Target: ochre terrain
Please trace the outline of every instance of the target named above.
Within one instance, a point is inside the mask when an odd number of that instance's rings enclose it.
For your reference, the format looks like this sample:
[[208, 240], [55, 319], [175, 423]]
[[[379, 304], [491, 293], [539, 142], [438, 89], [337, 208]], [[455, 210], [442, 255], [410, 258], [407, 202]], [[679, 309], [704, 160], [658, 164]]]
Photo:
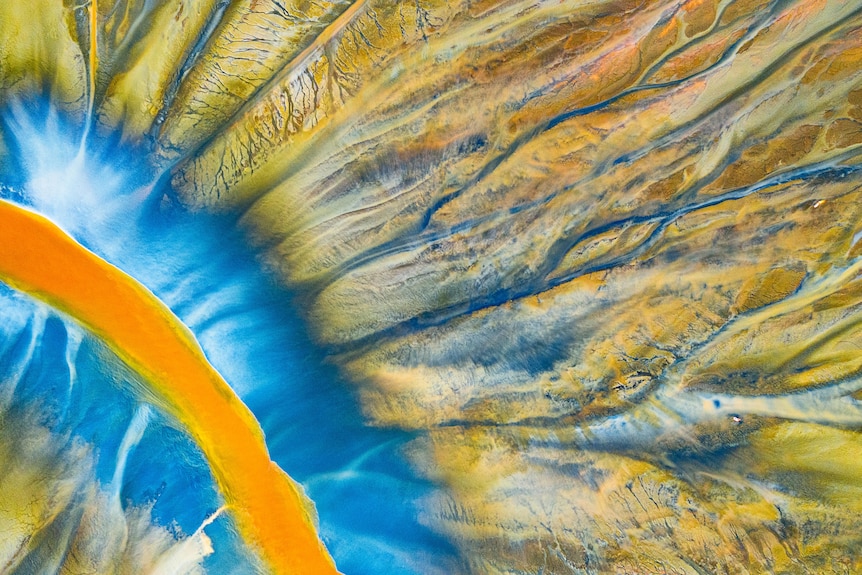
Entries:
[[[10, 98], [45, 88], [70, 118], [91, 118], [94, 133], [142, 151], [165, 194], [164, 207], [235, 216], [266, 267], [298, 295], [316, 338], [358, 389], [369, 421], [417, 432], [408, 455], [425, 476], [446, 488], [446, 496], [424, 502], [425, 522], [456, 544], [470, 573], [862, 573], [862, 314], [862, 4], [838, 0], [700, 0], [321, 2], [235, 1], [99, 2], [95, 29], [86, 10], [58, 0], [40, 0], [35, 20], [9, 4], [0, 8], [0, 46], [15, 57], [0, 61], [0, 89]], [[11, 161], [9, 141], [0, 147], [0, 166]]]

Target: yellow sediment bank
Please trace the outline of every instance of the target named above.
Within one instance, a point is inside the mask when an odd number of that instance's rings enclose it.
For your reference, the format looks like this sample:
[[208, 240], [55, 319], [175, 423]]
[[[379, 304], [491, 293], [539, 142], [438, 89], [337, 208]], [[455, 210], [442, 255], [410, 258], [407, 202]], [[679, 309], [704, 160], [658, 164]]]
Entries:
[[129, 276], [87, 250], [48, 219], [12, 203], [0, 200], [0, 279], [15, 288], [32, 295], [69, 314], [102, 339], [122, 359], [143, 377], [157, 401], [184, 425], [204, 453], [241, 534], [259, 551], [263, 559], [275, 573], [320, 575], [336, 573], [335, 565], [317, 536], [306, 503], [296, 484], [270, 460], [257, 420], [206, 359], [190, 331], [154, 295]]
[[89, 58], [89, 74], [88, 113], [92, 116], [95, 99], [96, 81], [96, 71], [98, 60], [98, 18], [98, 7], [97, 0], [91, 0], [89, 11], [89, 35], [90, 39]]

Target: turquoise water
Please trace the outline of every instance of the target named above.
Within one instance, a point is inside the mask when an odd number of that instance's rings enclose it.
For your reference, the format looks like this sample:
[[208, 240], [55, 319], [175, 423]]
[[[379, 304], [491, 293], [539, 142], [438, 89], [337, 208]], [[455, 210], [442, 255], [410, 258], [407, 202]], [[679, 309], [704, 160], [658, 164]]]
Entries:
[[[191, 216], [163, 201], [158, 182], [140, 168], [136, 156], [95, 141], [82, 152], [75, 131], [45, 113], [36, 115], [20, 106], [6, 118], [5, 128], [15, 133], [23, 163], [0, 177], [0, 194], [49, 215], [82, 243], [147, 286], [191, 328], [211, 361], [257, 416], [265, 432], [272, 458], [304, 487], [318, 509], [321, 535], [342, 573], [451, 573], [454, 563], [452, 548], [420, 523], [421, 502], [434, 488], [416, 476], [401, 452], [412, 437], [400, 432], [365, 426], [353, 389], [326, 364], [324, 351], [312, 344], [287, 292], [261, 273], [252, 253], [246, 250], [230, 218]], [[140, 408], [134, 378], [111, 354], [69, 320], [5, 287], [0, 295], [0, 366], [7, 389], [15, 379], [14, 402], [17, 406], [39, 405], [47, 426], [57, 432], [68, 432], [97, 448], [95, 474], [103, 485], [110, 484], [123, 460], [123, 439]], [[156, 412], [145, 418], [143, 434], [128, 452], [121, 478], [121, 500], [125, 506], [151, 504], [154, 521], [179, 533], [191, 534], [221, 506], [202, 455], [185, 434]], [[255, 572], [243, 552], [226, 515], [220, 515], [205, 531], [214, 541], [215, 553], [204, 562], [209, 573]]]

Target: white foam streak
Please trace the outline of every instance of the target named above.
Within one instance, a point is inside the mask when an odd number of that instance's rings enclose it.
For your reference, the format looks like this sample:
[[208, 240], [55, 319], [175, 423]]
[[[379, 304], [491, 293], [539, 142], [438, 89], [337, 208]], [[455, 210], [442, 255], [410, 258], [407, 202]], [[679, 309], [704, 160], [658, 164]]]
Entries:
[[35, 353], [42, 340], [48, 316], [48, 311], [41, 307], [37, 307], [34, 311], [29, 324], [30, 337], [24, 353], [15, 358], [6, 380], [2, 382], [3, 386], [0, 390], [0, 410], [5, 411], [11, 403], [18, 385], [28, 370]]
[[64, 323], [66, 331], [67, 337], [65, 352], [65, 356], [68, 372], [69, 384], [67, 394], [67, 400], [64, 404], [66, 410], [71, 400], [72, 394], [78, 378], [77, 369], [77, 361], [78, 355], [84, 336], [82, 330], [76, 326], [69, 323]]
[[139, 405], [125, 433], [118, 451], [116, 465], [111, 483], [113, 493], [115, 498], [119, 500], [119, 497], [126, 465], [130, 452], [140, 443], [149, 421], [151, 411], [148, 405]]

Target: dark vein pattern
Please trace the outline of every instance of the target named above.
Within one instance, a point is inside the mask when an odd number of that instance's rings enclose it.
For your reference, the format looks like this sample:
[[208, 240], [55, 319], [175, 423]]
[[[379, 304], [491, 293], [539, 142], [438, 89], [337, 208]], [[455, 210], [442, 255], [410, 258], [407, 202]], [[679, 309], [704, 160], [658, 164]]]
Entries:
[[[853, 0], [526, 0], [190, 1], [102, 1], [94, 127], [146, 155], [165, 208], [235, 216], [265, 266], [296, 293], [318, 341], [358, 388], [364, 413], [374, 424], [415, 431], [408, 457], [420, 472], [446, 490], [424, 501], [422, 522], [454, 543], [470, 573], [710, 573], [862, 573], [862, 378], [862, 259], [862, 4]], [[12, 49], [20, 14], [0, 6], [0, 88], [8, 100], [46, 87], [68, 116], [86, 118], [88, 34], [79, 7], [53, 0], [38, 0], [42, 15], [26, 25], [53, 32], [50, 58], [31, 36]], [[0, 168], [10, 161], [9, 145], [0, 142]]]

